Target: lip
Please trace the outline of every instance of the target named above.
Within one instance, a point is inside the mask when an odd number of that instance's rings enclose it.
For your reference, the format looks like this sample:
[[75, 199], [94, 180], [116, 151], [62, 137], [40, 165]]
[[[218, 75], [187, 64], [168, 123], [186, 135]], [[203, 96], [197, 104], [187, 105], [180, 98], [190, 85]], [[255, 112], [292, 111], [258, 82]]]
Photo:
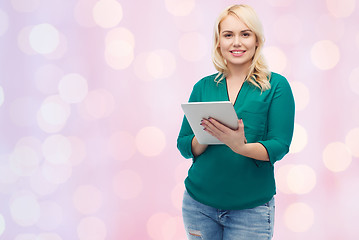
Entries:
[[244, 50], [232, 50], [229, 52], [233, 55], [232, 56], [238, 57], [242, 56], [247, 52]]

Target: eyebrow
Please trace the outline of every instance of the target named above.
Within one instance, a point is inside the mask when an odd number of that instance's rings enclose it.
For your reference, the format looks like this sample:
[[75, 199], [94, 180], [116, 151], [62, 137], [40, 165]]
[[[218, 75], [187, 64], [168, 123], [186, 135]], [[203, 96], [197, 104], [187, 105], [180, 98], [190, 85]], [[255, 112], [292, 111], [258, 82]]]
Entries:
[[[240, 31], [241, 33], [249, 31], [249, 32], [253, 32], [251, 31], [253, 30], [247, 29]], [[223, 33], [227, 32], [231, 33], [234, 32], [229, 30], [225, 30], [221, 32]]]

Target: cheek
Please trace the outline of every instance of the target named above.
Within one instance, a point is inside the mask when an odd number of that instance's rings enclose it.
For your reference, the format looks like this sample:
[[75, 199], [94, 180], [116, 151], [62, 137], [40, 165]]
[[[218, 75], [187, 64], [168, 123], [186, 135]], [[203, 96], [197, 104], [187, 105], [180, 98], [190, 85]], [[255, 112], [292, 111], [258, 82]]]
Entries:
[[258, 43], [253, 41], [249, 42], [248, 41], [247, 47], [252, 50], [255, 51], [257, 49], [258, 45]]
[[220, 44], [218, 47], [219, 51], [222, 55], [226, 52], [226, 48], [224, 44]]
[[227, 41], [220, 41], [219, 43], [219, 47], [221, 51], [223, 50], [224, 51], [230, 47], [230, 43]]

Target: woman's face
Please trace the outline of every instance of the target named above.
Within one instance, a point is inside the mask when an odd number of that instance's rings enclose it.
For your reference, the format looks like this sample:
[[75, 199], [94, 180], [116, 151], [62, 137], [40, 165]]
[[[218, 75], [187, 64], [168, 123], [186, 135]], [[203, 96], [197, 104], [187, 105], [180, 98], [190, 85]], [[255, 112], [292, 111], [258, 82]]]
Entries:
[[223, 57], [227, 62], [227, 66], [229, 67], [233, 66], [249, 68], [252, 62], [253, 57], [255, 53], [257, 45], [257, 41], [256, 36], [242, 21], [235, 16], [229, 15], [224, 18], [220, 24], [220, 28], [219, 43], [220, 51]]

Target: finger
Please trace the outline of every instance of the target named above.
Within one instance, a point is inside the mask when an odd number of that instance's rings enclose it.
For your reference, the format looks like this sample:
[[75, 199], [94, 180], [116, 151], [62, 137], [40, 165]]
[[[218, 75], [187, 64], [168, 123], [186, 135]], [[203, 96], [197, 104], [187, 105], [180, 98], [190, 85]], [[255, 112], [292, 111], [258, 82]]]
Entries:
[[223, 132], [222, 132], [214, 125], [209, 121], [205, 119], [203, 120], [202, 121], [202, 126], [204, 127], [203, 131], [204, 130], [210, 134], [211, 135], [217, 138], [220, 138], [221, 134], [223, 134]]
[[209, 119], [205, 119], [203, 120], [202, 121], [202, 126], [203, 126], [208, 129], [211, 129], [212, 132], [221, 132]]
[[243, 119], [239, 119], [238, 122], [239, 127], [244, 127]]
[[210, 134], [211, 135], [218, 139], [220, 135], [221, 134], [222, 134], [220, 131], [213, 126], [215, 128], [213, 128], [206, 126], [205, 126], [203, 130]]
[[224, 133], [226, 133], [228, 131], [228, 127], [219, 122], [213, 118], [209, 118], [208, 121], [212, 124], [220, 131]]

